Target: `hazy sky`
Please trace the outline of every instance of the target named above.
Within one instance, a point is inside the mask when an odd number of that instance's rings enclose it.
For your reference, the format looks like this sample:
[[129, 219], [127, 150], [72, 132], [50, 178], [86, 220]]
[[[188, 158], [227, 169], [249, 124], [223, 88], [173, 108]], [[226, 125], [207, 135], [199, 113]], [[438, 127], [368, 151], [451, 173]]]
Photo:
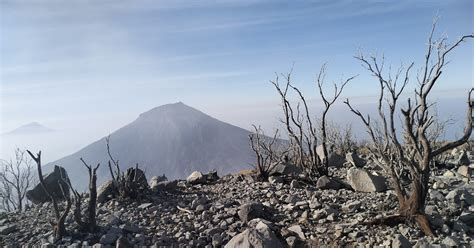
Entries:
[[[343, 96], [363, 98], [373, 96], [377, 93], [376, 83], [353, 57], [359, 51], [384, 53], [394, 65], [415, 61], [419, 67], [426, 45], [426, 40], [434, 15], [441, 15], [437, 34], [446, 34], [452, 39], [473, 32], [473, 0], [408, 1], [369, 0], [363, 1], [261, 1], [257, 0], [171, 1], [43, 1], [1, 0], [0, 67], [0, 132], [6, 132], [28, 122], [37, 121], [50, 128], [69, 132], [71, 136], [62, 139], [76, 140], [78, 144], [68, 146], [67, 152], [71, 152], [134, 120], [140, 113], [159, 105], [178, 101], [182, 101], [220, 119], [248, 128], [251, 123], [267, 121], [266, 108], [278, 109], [278, 98], [268, 81], [274, 78], [274, 72], [287, 72], [294, 62], [294, 76], [297, 85], [305, 90], [309, 98], [316, 97], [315, 76], [323, 62], [328, 62], [328, 82], [337, 81], [344, 77], [361, 74], [347, 89]], [[453, 61], [445, 72], [445, 76], [436, 89], [438, 95], [456, 97], [464, 103], [466, 89], [473, 86], [473, 42], [465, 44], [452, 55]], [[464, 113], [464, 109], [455, 110]]]

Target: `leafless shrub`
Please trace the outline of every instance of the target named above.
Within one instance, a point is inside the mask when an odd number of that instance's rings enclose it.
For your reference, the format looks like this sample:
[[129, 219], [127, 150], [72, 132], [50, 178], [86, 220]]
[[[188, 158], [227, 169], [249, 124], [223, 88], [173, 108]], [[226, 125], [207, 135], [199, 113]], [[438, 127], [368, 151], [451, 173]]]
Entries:
[[264, 131], [259, 127], [253, 125], [254, 133], [249, 134], [249, 138], [252, 149], [255, 153], [257, 160], [255, 167], [257, 173], [257, 177], [262, 180], [268, 180], [269, 175], [272, 170], [280, 163], [284, 162], [287, 155], [287, 151], [282, 147], [281, 140], [279, 140], [279, 131], [280, 130], [276, 129], [272, 137], [266, 137]]
[[107, 151], [109, 158], [108, 165], [109, 169], [112, 179], [114, 189], [120, 198], [125, 199], [129, 198], [134, 199], [145, 197], [148, 190], [148, 185], [144, 185], [140, 184], [140, 176], [138, 173], [139, 169], [136, 163], [134, 170], [128, 170], [126, 174], [120, 170], [119, 161], [114, 159], [111, 153], [110, 148], [110, 136], [106, 138]]
[[86, 163], [81, 157], [80, 159], [81, 161], [88, 170], [89, 178], [89, 198], [86, 218], [84, 218], [82, 213], [81, 206], [82, 200], [84, 196], [72, 187], [71, 183], [68, 181], [69, 188], [71, 189], [73, 195], [74, 209], [73, 213], [75, 221], [79, 225], [80, 229], [86, 231], [91, 232], [95, 232], [97, 228], [96, 219], [97, 197], [97, 170], [100, 165], [100, 163], [94, 168]]
[[334, 151], [338, 153], [343, 155], [349, 152], [356, 151], [358, 147], [357, 143], [356, 138], [353, 133], [352, 126], [353, 125], [349, 124], [342, 126], [334, 122], [327, 121], [326, 123], [327, 141], [328, 145], [333, 147]]
[[32, 160], [26, 155], [26, 151], [17, 148], [15, 151], [15, 158], [10, 160], [0, 160], [0, 197], [2, 197], [1, 209], [8, 212], [11, 211], [22, 211], [24, 207], [23, 206], [26, 200], [25, 198], [27, 190], [29, 189], [33, 182], [32, 167]]

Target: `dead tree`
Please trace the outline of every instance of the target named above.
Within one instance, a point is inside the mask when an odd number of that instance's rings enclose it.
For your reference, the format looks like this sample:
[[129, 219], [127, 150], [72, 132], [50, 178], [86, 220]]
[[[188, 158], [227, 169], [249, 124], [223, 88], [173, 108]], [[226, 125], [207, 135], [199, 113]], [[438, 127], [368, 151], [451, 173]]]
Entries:
[[41, 151], [38, 152], [36, 156], [32, 154], [28, 149], [27, 151], [31, 158], [37, 163], [37, 170], [40, 183], [42, 186], [44, 191], [51, 200], [56, 221], [57, 222], [50, 222], [53, 227], [53, 233], [56, 240], [60, 239], [66, 234], [66, 230], [64, 222], [71, 208], [71, 201], [70, 196], [65, 194], [66, 190], [63, 187], [64, 184], [69, 182], [62, 182], [63, 175], [61, 175], [61, 178], [58, 184], [62, 191], [63, 195], [66, 200], [66, 207], [63, 213], [60, 212], [58, 199], [54, 198], [47, 188], [44, 182], [41, 165]]
[[[365, 116], [359, 111], [353, 108], [347, 99], [345, 102], [350, 110], [359, 117], [365, 125], [373, 143], [370, 149], [371, 153], [383, 161], [398, 198], [399, 206], [398, 214], [372, 223], [395, 223], [415, 220], [425, 235], [434, 236], [429, 222], [425, 214], [425, 204], [428, 193], [428, 183], [430, 175], [430, 164], [435, 157], [468, 141], [472, 131], [472, 114], [473, 104], [471, 100], [472, 88], [469, 92], [468, 97], [467, 123], [463, 136], [455, 141], [445, 143], [435, 149], [426, 132], [435, 121], [434, 116], [430, 111], [432, 105], [428, 101], [428, 96], [439, 79], [447, 63], [446, 56], [464, 41], [474, 37], [472, 34], [464, 36], [451, 45], [446, 44], [446, 37], [434, 41], [433, 36], [436, 25], [436, 20], [432, 27], [428, 42], [428, 47], [423, 65], [417, 77], [418, 86], [415, 92], [414, 103], [409, 97], [407, 107], [401, 110], [403, 118], [403, 123], [405, 142], [404, 146], [399, 140], [395, 123], [396, 119], [397, 101], [408, 83], [413, 63], [405, 68], [401, 67], [393, 76], [389, 73], [384, 72], [384, 59], [380, 60], [375, 56], [367, 58], [362, 55], [356, 57], [369, 72], [377, 79], [380, 89], [380, 96], [378, 101], [379, 125], [375, 124], [369, 115]], [[401, 183], [400, 176], [402, 170], [408, 171], [410, 183], [406, 185]], [[388, 105], [388, 114], [386, 111], [386, 105]], [[382, 102], [385, 96], [386, 103]]]
[[15, 151], [15, 159], [10, 161], [4, 160], [0, 161], [1, 165], [0, 170], [0, 180], [3, 187], [2, 194], [3, 199], [3, 203], [6, 209], [10, 211], [14, 210], [17, 211], [22, 211], [25, 200], [26, 192], [29, 188], [33, 181], [33, 176], [31, 172], [32, 168], [31, 159], [26, 155], [26, 151], [17, 148]]
[[322, 161], [322, 167], [324, 175], [328, 175], [328, 169], [329, 165], [328, 156], [328, 148], [327, 150], [328, 144], [327, 133], [326, 129], [327, 125], [326, 123], [327, 115], [331, 107], [336, 101], [338, 99], [344, 88], [351, 80], [355, 78], [355, 76], [349, 78], [342, 82], [338, 88], [338, 84], [334, 84], [334, 95], [330, 98], [326, 97], [323, 88], [324, 81], [326, 74], [326, 65], [324, 64], [321, 68], [320, 72], [317, 78], [317, 83], [319, 90], [320, 95], [324, 103], [325, 107], [322, 114], [321, 121], [321, 132], [322, 138], [321, 142], [323, 150], [324, 157]]
[[[304, 169], [310, 178], [314, 179], [322, 175], [328, 175], [327, 161], [324, 162], [319, 159], [316, 149], [318, 145], [318, 129], [313, 118], [310, 113], [307, 101], [301, 90], [292, 84], [291, 76], [291, 72], [283, 76], [285, 83], [280, 85], [280, 77], [277, 75], [275, 80], [271, 81], [281, 98], [281, 104], [284, 116], [281, 122], [285, 125], [290, 141], [289, 156], [292, 162]], [[322, 124], [319, 131], [324, 134], [322, 137], [322, 143], [325, 148], [325, 153], [327, 158], [327, 152], [326, 119], [330, 109], [340, 95], [343, 89], [354, 77], [351, 77], [345, 80], [338, 86], [334, 84], [335, 91], [333, 98], [329, 99], [324, 93], [322, 88], [325, 76], [326, 66], [323, 65], [317, 79], [317, 85], [319, 89], [319, 93], [323, 100], [325, 107], [322, 116]], [[297, 94], [296, 108], [295, 104], [290, 101], [290, 90]]]
[[259, 127], [253, 125], [254, 133], [249, 134], [250, 143], [253, 150], [256, 156], [257, 161], [255, 166], [257, 177], [261, 180], [267, 180], [272, 170], [280, 163], [284, 162], [287, 152], [281, 148], [281, 142], [279, 139], [279, 129], [275, 130], [273, 137], [266, 137], [264, 132], [259, 125]]
[[97, 197], [97, 170], [100, 165], [100, 163], [94, 168], [86, 163], [81, 157], [80, 159], [81, 161], [88, 170], [89, 176], [89, 198], [86, 218], [84, 219], [82, 213], [82, 209], [81, 202], [82, 204], [83, 195], [73, 188], [70, 182], [68, 184], [73, 194], [74, 200], [74, 209], [73, 213], [75, 221], [79, 225], [80, 229], [86, 231], [91, 232], [95, 232], [97, 229], [96, 219]]

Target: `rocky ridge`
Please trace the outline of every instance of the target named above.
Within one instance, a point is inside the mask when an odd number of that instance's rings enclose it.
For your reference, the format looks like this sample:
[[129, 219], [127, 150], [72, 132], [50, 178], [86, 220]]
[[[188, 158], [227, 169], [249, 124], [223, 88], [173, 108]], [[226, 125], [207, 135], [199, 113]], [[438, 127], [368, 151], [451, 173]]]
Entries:
[[[474, 247], [474, 184], [470, 173], [474, 165], [469, 162], [474, 160], [473, 154], [455, 151], [448, 162], [448, 168], [434, 170], [426, 210], [437, 237], [424, 237], [415, 224], [393, 226], [377, 225], [371, 226], [363, 224], [368, 220], [395, 213], [398, 205], [394, 191], [380, 187], [380, 167], [368, 159], [363, 169], [355, 167], [349, 161], [339, 168], [331, 168], [332, 178], [323, 179], [315, 185], [298, 176], [274, 175], [266, 182], [256, 181], [252, 175], [241, 173], [220, 178], [194, 172], [187, 180], [165, 181], [152, 180], [154, 186], [148, 198], [139, 202], [111, 200], [99, 204], [97, 209], [100, 231], [94, 234], [82, 233], [78, 230], [71, 213], [65, 221], [70, 234], [52, 245], [52, 230], [48, 220], [53, 218], [48, 202], [34, 206], [22, 213], [4, 214], [0, 216], [0, 244], [9, 247], [24, 245], [48, 247], [112, 247], [139, 247], [144, 246], [167, 247], [348, 247]], [[362, 185], [365, 192], [354, 190], [350, 185]], [[354, 170], [365, 176], [353, 177]]]

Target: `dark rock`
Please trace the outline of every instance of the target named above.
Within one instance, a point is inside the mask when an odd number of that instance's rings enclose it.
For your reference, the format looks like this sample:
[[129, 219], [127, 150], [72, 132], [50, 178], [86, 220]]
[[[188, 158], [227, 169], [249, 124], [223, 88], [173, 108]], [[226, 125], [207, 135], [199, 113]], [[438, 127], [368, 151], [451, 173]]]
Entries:
[[130, 243], [128, 239], [126, 237], [122, 236], [121, 236], [117, 239], [116, 244], [116, 248], [128, 248], [133, 247]]
[[350, 163], [353, 166], [361, 168], [362, 167], [365, 165], [365, 161], [358, 156], [357, 153], [353, 152], [350, 152], [346, 154], [346, 162]]
[[323, 176], [318, 179], [316, 184], [316, 188], [321, 189], [332, 189], [337, 190], [343, 187], [342, 186], [338, 181], [337, 181], [326, 176]]
[[470, 165], [470, 161], [467, 155], [467, 153], [464, 149], [456, 160], [455, 159], [455, 164], [460, 165], [465, 165], [469, 166]]
[[409, 241], [406, 237], [400, 234], [398, 234], [393, 238], [391, 247], [394, 248], [411, 248], [412, 246]]
[[273, 210], [266, 206], [258, 202], [252, 202], [243, 205], [239, 207], [238, 214], [239, 218], [244, 222], [247, 222], [255, 218], [261, 218], [267, 220], [271, 220]]
[[144, 171], [138, 168], [128, 168], [126, 171], [125, 176], [125, 180], [129, 182], [134, 182], [134, 183], [138, 188], [143, 189], [148, 189], [149, 187], [148, 182], [145, 175]]
[[[69, 189], [68, 184], [69, 178], [65, 169], [59, 166], [55, 166], [53, 172], [45, 176], [44, 177], [44, 183], [46, 188], [55, 199], [64, 199], [62, 188], [67, 196], [69, 193]], [[26, 193], [26, 198], [35, 204], [39, 204], [50, 201], [52, 200], [48, 196], [44, 190], [43, 186], [39, 182], [32, 190], [28, 190]]]
[[301, 174], [302, 172], [301, 168], [298, 167], [294, 165], [286, 163], [279, 163], [271, 170], [269, 174], [273, 176], [274, 175], [291, 175], [293, 176]]

